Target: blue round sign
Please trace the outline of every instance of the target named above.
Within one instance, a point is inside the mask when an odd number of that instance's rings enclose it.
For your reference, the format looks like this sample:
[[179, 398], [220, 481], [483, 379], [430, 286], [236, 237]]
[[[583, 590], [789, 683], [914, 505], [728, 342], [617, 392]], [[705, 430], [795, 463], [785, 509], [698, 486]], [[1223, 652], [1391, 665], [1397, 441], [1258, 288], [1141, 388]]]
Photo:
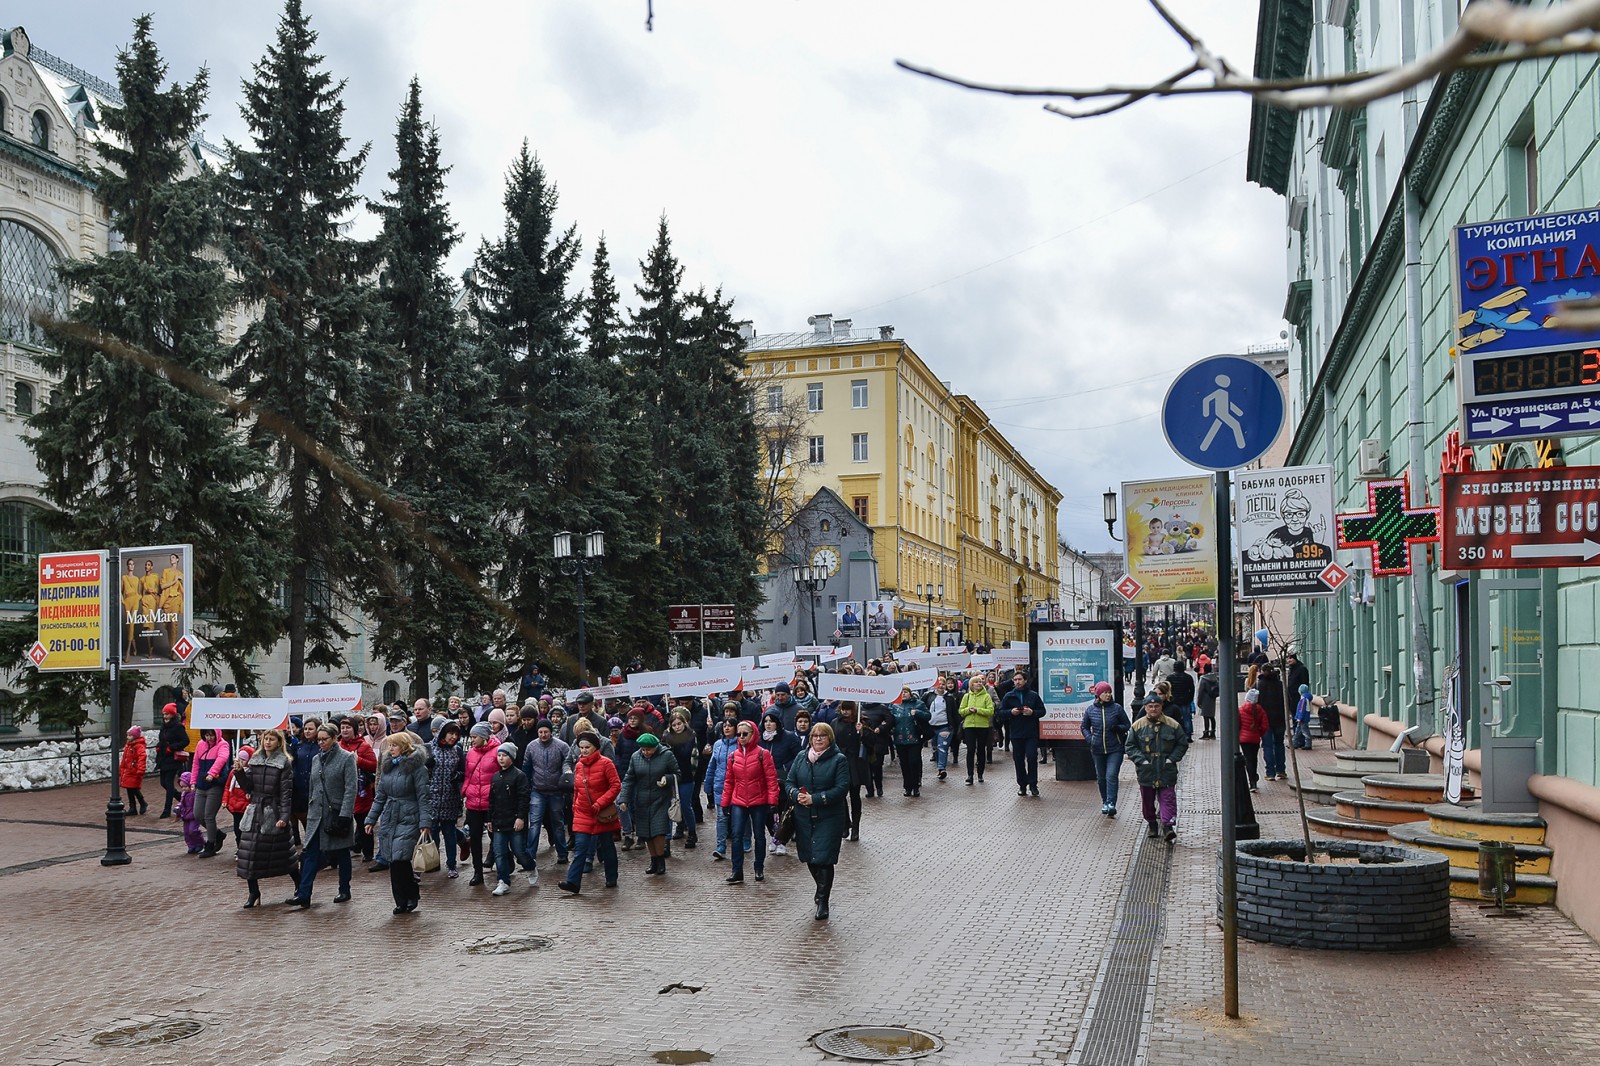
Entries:
[[1163, 429], [1170, 446], [1184, 461], [1206, 470], [1223, 471], [1241, 468], [1264, 455], [1285, 426], [1285, 407], [1282, 393], [1273, 375], [1258, 363], [1242, 356], [1220, 355], [1200, 360], [1183, 371], [1168, 389], [1162, 412]]

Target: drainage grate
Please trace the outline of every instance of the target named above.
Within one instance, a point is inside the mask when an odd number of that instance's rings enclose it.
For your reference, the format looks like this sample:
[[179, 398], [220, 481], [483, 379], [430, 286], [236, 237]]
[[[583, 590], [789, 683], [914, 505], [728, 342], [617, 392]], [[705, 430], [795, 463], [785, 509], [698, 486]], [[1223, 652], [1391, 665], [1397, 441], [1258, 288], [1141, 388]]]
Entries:
[[133, 1048], [165, 1044], [195, 1036], [206, 1028], [205, 1023], [192, 1018], [168, 1018], [128, 1024], [96, 1034], [91, 1041], [97, 1046], [113, 1048]]
[[943, 1041], [933, 1034], [904, 1027], [867, 1027], [855, 1026], [831, 1030], [815, 1035], [811, 1041], [816, 1048], [828, 1054], [855, 1061], [902, 1061], [921, 1057], [943, 1049]]
[[553, 941], [548, 938], [534, 935], [519, 935], [515, 936], [485, 938], [467, 944], [465, 949], [469, 954], [494, 956], [526, 952], [547, 950], [553, 947]]
[[1131, 1066], [1143, 1060], [1143, 1047], [1149, 1031], [1143, 1021], [1153, 995], [1154, 963], [1161, 937], [1163, 904], [1170, 876], [1173, 847], [1141, 836], [1139, 848], [1132, 859], [1116, 916], [1116, 929], [1105, 952], [1070, 1062], [1084, 1066]]

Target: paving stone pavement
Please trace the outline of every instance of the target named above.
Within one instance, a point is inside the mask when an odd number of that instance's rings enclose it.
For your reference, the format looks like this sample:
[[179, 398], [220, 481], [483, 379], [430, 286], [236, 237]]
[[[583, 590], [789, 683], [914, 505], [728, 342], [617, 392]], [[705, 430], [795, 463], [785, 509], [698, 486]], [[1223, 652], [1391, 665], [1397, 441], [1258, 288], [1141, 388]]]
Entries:
[[[920, 1060], [932, 1064], [1036, 1064], [1068, 1061], [1142, 828], [1131, 767], [1124, 767], [1122, 818], [1101, 817], [1093, 783], [1042, 782], [1043, 799], [1016, 797], [1008, 761], [997, 763], [982, 788], [925, 778], [923, 797], [868, 800], [861, 844], [846, 844], [830, 922], [810, 919], [811, 879], [794, 857], [770, 859], [767, 884], [726, 887], [708, 846], [676, 851], [667, 879], [645, 877], [643, 852], [623, 853], [622, 888], [561, 897], [541, 856], [545, 886], [499, 897], [429, 873], [417, 915], [393, 917], [385, 874], [356, 873], [354, 902], [336, 907], [327, 873], [310, 912], [285, 912], [286, 879], [264, 885], [265, 906], [247, 912], [231, 860], [187, 858], [170, 822], [130, 819], [131, 866], [98, 866], [105, 794], [102, 786], [0, 796], [0, 905], [13, 921], [0, 961], [13, 993], [0, 1028], [0, 1064], [284, 1064], [651, 1063], [657, 1050], [705, 1049], [717, 1064], [801, 1064], [831, 1061], [807, 1043], [812, 1034], [842, 1024], [909, 1025], [939, 1034], [945, 1049]], [[1417, 955], [1377, 957], [1240, 945], [1244, 1022], [1225, 1025], [1220, 1006], [1220, 935], [1211, 912], [1216, 796], [1215, 742], [1195, 742], [1185, 790], [1148, 1047], [1150, 1063], [1431, 1062], [1594, 1062], [1600, 1054], [1600, 949], [1552, 911], [1498, 926], [1458, 904], [1455, 945]], [[134, 1049], [99, 1047], [94, 1036], [134, 1024], [176, 1020], [202, 1023], [199, 1035]], [[469, 954], [478, 940], [531, 935], [549, 939], [549, 949], [516, 954]], [[1257, 796], [1264, 810], [1289, 810], [1293, 793], [1276, 783]], [[1292, 819], [1268, 813], [1262, 824], [1284, 832]], [[702, 988], [699, 993], [661, 994], [674, 982]]]

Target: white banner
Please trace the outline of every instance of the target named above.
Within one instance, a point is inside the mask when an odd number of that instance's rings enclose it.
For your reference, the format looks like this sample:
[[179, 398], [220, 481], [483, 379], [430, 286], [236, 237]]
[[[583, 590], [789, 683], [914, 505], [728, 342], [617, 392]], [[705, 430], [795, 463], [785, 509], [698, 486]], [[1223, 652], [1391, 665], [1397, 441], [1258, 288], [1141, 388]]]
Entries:
[[628, 694], [635, 697], [666, 694], [670, 689], [674, 676], [682, 671], [675, 670], [641, 672], [629, 675], [626, 680]]
[[838, 661], [850, 658], [854, 655], [854, 650], [852, 645], [845, 644], [830, 650], [830, 652], [821, 656], [819, 661], [824, 663]]
[[315, 717], [324, 722], [329, 721], [334, 714], [342, 716], [362, 711], [362, 686], [358, 683], [339, 683], [295, 686], [286, 686], [281, 690], [290, 714], [305, 717]]
[[742, 672], [737, 666], [718, 666], [697, 670], [686, 670], [674, 671], [675, 675], [670, 684], [669, 696], [707, 696], [714, 693], [731, 692], [739, 686]]
[[891, 676], [901, 686], [919, 694], [931, 688], [938, 678], [940, 672], [938, 668], [930, 667], [925, 669], [903, 672]]
[[902, 687], [899, 675], [868, 676], [862, 675], [824, 673], [816, 678], [816, 693], [819, 699], [831, 699], [873, 703], [889, 703], [898, 698]]
[[630, 696], [630, 686], [626, 684], [614, 684], [610, 685], [596, 686], [584, 689], [574, 689], [567, 693], [568, 701], [575, 699], [579, 692], [587, 691], [597, 700], [604, 700], [616, 698], [622, 698]]
[[1030, 663], [1031, 649], [1025, 645], [1019, 648], [994, 649], [993, 657], [997, 668], [1009, 668], [1021, 665], [1026, 666]]
[[743, 683], [746, 691], [769, 689], [781, 682], [789, 682], [794, 676], [795, 671], [792, 664], [780, 664], [748, 669], [743, 671]]
[[731, 666], [738, 668], [750, 667], [755, 665], [755, 656], [734, 657], [719, 655], [706, 657], [702, 662], [702, 666], [706, 668], [719, 668]]
[[288, 717], [288, 701], [283, 698], [201, 698], [193, 699], [189, 726], [194, 729], [207, 728], [250, 731], [284, 727]]
[[976, 655], [971, 657], [969, 664], [969, 669], [987, 671], [995, 668], [996, 662], [996, 657], [992, 654]]
[[798, 645], [795, 649], [795, 655], [818, 656], [829, 654], [834, 650], [832, 645]]
[[756, 665], [763, 667], [773, 667], [783, 665], [792, 665], [795, 661], [797, 652], [791, 651], [786, 652], [773, 652], [758, 656]]

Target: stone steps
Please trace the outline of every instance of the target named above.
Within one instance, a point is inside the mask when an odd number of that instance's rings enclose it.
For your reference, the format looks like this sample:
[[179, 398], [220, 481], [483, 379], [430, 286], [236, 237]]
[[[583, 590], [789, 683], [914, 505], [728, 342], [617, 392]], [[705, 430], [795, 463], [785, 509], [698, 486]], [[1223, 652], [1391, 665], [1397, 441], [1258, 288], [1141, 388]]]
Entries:
[[1373, 770], [1369, 768], [1346, 768], [1335, 766], [1314, 769], [1311, 775], [1311, 783], [1316, 787], [1332, 789], [1336, 791], [1359, 790], [1362, 786], [1362, 778], [1372, 774]]
[[[1443, 802], [1446, 783], [1444, 775], [1419, 774], [1381, 773], [1368, 775], [1362, 779], [1364, 791], [1371, 798], [1435, 804]], [[1463, 786], [1463, 795], [1471, 795], [1470, 790]]]
[[1387, 825], [1344, 816], [1333, 810], [1308, 811], [1306, 816], [1309, 823], [1328, 835], [1344, 839], [1374, 841], [1385, 841], [1390, 839]]
[[[1508, 903], [1528, 905], [1550, 905], [1554, 904], [1557, 887], [1555, 880], [1549, 876], [1518, 873], [1516, 890], [1506, 898]], [[1468, 871], [1452, 867], [1450, 873], [1450, 893], [1452, 898], [1487, 903], [1479, 894], [1477, 869]]]
[[1302, 785], [1296, 786], [1291, 780], [1290, 787], [1298, 791], [1308, 802], [1328, 806], [1332, 806], [1334, 802], [1333, 797], [1339, 789], [1332, 787], [1315, 785], [1309, 778], [1302, 778]]
[[1484, 814], [1479, 800], [1470, 803], [1459, 805], [1444, 803], [1430, 805], [1426, 810], [1432, 831], [1441, 835], [1473, 840], [1494, 840], [1517, 844], [1543, 844], [1546, 822], [1536, 814]]
[[1336, 752], [1336, 767], [1341, 770], [1358, 770], [1364, 773], [1390, 773], [1398, 771], [1400, 759], [1397, 754], [1384, 751], [1350, 750]]
[[1427, 818], [1426, 809], [1429, 804], [1422, 802], [1412, 802], [1372, 797], [1365, 792], [1338, 792], [1334, 797], [1338, 813], [1346, 819], [1359, 820], [1385, 829], [1389, 825], [1406, 822], [1420, 822]]
[[[1390, 828], [1389, 835], [1395, 840], [1406, 845], [1441, 852], [1449, 858], [1453, 868], [1473, 871], [1475, 877], [1478, 866], [1478, 841], [1434, 833], [1422, 822], [1399, 824]], [[1526, 875], [1546, 875], [1550, 873], [1552, 849], [1542, 845], [1520, 844], [1513, 845], [1517, 859], [1516, 870], [1519, 880]]]
[[1445, 854], [1451, 864], [1451, 895], [1457, 899], [1481, 901], [1478, 891], [1478, 844], [1484, 840], [1512, 844], [1517, 858], [1517, 888], [1507, 901], [1520, 904], [1553, 905], [1558, 885], [1549, 874], [1552, 851], [1544, 843], [1546, 823], [1536, 814], [1485, 814], [1479, 800], [1459, 805], [1444, 803], [1428, 804], [1423, 810], [1428, 822], [1393, 826], [1389, 833], [1397, 842]]

